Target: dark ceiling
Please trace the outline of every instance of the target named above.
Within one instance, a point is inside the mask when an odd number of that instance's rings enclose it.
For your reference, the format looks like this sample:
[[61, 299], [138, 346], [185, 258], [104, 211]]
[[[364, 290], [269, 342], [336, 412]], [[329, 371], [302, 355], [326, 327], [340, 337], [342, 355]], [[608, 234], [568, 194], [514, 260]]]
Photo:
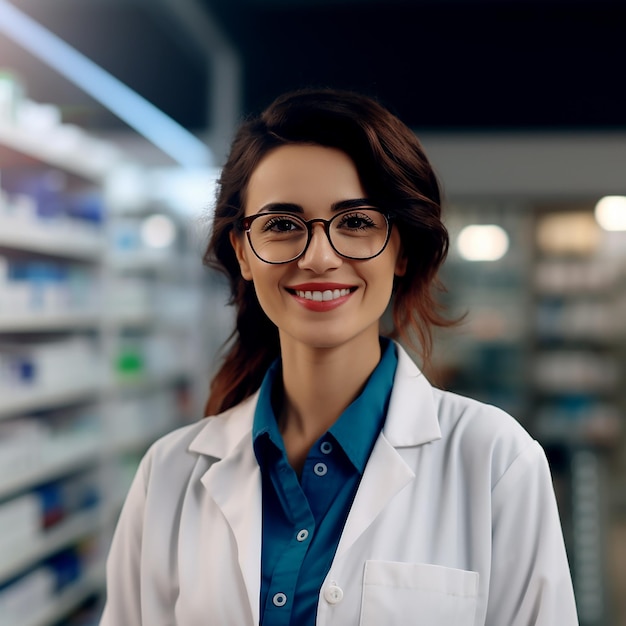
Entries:
[[309, 84], [339, 86], [365, 91], [382, 99], [414, 128], [445, 129], [474, 128], [613, 127], [626, 125], [626, 2], [521, 0], [478, 1], [466, 0], [326, 2], [282, 2], [203, 0], [212, 8], [241, 52], [245, 67], [244, 110], [257, 110], [283, 90]]
[[[498, 0], [413, 0], [194, 0], [211, 15], [240, 57], [242, 74], [240, 110], [245, 114], [259, 111], [281, 91], [306, 86], [330, 86], [360, 90], [380, 98], [414, 128], [432, 130], [499, 129], [609, 129], [626, 127], [626, 2], [602, 0]], [[208, 62], [158, 5], [166, 2], [139, 0], [12, 0], [21, 8], [194, 132], [205, 131], [209, 103]], [[114, 128], [119, 122], [74, 92], [69, 84], [50, 70], [33, 74], [34, 61], [0, 38], [0, 66], [14, 66], [23, 76], [33, 99], [61, 104], [65, 118], [95, 128]]]

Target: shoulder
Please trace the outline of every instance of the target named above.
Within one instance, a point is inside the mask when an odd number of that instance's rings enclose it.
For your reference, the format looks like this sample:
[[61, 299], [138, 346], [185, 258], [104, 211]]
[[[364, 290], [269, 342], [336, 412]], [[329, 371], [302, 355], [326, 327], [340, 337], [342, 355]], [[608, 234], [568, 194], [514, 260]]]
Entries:
[[524, 444], [529, 442], [530, 436], [520, 423], [512, 415], [493, 405], [487, 404], [478, 400], [433, 387], [433, 396], [438, 416], [442, 434], [460, 433], [481, 440], [506, 439]]
[[542, 463], [543, 452], [538, 444], [514, 417], [497, 407], [466, 397], [454, 393], [433, 388], [433, 394], [442, 436], [441, 444], [459, 455], [466, 466], [489, 468], [493, 487], [517, 460], [524, 458], [533, 458]]
[[406, 445], [439, 441], [447, 447], [450, 442], [459, 447], [483, 451], [494, 446], [509, 449], [509, 454], [515, 454], [532, 442], [531, 437], [515, 418], [499, 408], [462, 395], [436, 388], [431, 384], [402, 347], [398, 346], [398, 364], [389, 409], [390, 424], [388, 430], [391, 434], [392, 444]]
[[220, 459], [229, 454], [244, 437], [250, 435], [256, 398], [255, 394], [234, 407], [218, 415], [206, 417], [193, 423], [174, 430], [155, 441], [147, 451], [142, 461], [142, 470], [145, 476], [163, 471], [172, 476], [190, 473], [200, 456], [215, 460]]
[[176, 429], [164, 435], [155, 441], [149, 448], [142, 459], [139, 470], [145, 480], [154, 474], [164, 470], [172, 474], [178, 474], [192, 468], [198, 456], [189, 450], [191, 444], [207, 425], [207, 418]]

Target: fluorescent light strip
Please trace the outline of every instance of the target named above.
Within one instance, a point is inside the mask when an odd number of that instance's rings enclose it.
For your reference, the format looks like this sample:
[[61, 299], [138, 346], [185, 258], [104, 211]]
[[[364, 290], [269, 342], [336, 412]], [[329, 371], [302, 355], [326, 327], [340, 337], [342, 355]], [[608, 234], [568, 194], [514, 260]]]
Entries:
[[208, 146], [144, 98], [31, 18], [5, 0], [0, 0], [0, 31], [71, 81], [87, 93], [181, 165], [187, 167], [202, 167], [212, 165], [212, 155]]

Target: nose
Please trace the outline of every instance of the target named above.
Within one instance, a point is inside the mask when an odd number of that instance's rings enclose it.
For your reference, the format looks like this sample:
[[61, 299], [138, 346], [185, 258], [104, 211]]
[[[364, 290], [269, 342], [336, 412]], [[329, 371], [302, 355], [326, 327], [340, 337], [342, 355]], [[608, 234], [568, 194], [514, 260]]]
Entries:
[[319, 274], [335, 269], [343, 263], [343, 259], [333, 249], [328, 238], [323, 223], [316, 223], [311, 225], [311, 238], [307, 248], [304, 253], [298, 260], [298, 267], [302, 269], [307, 269]]

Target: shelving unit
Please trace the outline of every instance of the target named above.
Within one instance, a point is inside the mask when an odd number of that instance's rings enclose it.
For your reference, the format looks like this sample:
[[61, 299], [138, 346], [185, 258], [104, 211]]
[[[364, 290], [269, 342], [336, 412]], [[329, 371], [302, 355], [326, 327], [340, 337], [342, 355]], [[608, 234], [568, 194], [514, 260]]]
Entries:
[[0, 420], [7, 420], [21, 414], [31, 413], [48, 409], [63, 407], [87, 402], [96, 398], [105, 387], [95, 384], [87, 386], [69, 386], [65, 389], [46, 390], [33, 393], [27, 390], [11, 393], [4, 392], [0, 405]]
[[[546, 449], [555, 475], [576, 595], [581, 626], [604, 626], [611, 623], [615, 594], [610, 585], [608, 534], [615, 517], [613, 501], [617, 485], [610, 484], [608, 466], [619, 455], [626, 407], [624, 388], [626, 354], [621, 310], [626, 294], [626, 238], [621, 234], [604, 233], [593, 221], [594, 201], [574, 205], [566, 204], [537, 207], [535, 228], [536, 242], [531, 310], [533, 329], [531, 340], [533, 367], [528, 376], [533, 417], [531, 428]], [[569, 237], [544, 237], [545, 229], [556, 229]]]
[[[598, 227], [593, 214], [596, 197], [586, 202], [537, 205], [529, 200], [459, 199], [448, 210], [446, 221], [453, 244], [442, 273], [449, 316], [467, 314], [458, 328], [446, 329], [437, 340], [434, 368], [435, 382], [443, 387], [498, 405], [512, 414], [545, 448], [551, 466], [577, 598], [581, 626], [607, 626], [623, 615], [623, 578], [616, 574], [620, 571], [614, 537], [623, 537], [626, 527], [626, 447], [623, 442], [626, 413], [626, 325], [626, 233], [606, 233]], [[455, 246], [459, 233], [467, 224], [492, 224], [502, 225], [511, 239], [507, 255], [494, 263], [465, 261]], [[559, 223], [558, 219], [572, 213], [572, 222]]]
[[[49, 420], [70, 419], [78, 411], [97, 410], [110, 383], [106, 376], [106, 364], [103, 357], [104, 321], [93, 294], [101, 291], [104, 261], [107, 254], [105, 232], [102, 225], [82, 223], [59, 215], [47, 220], [37, 218], [37, 200], [25, 194], [17, 196], [4, 188], [6, 171], [10, 179], [20, 175], [33, 177], [53, 175], [62, 185], [57, 198], [62, 202], [79, 192], [101, 193], [107, 170], [71, 153], [64, 154], [55, 149], [55, 142], [46, 141], [27, 130], [0, 124], [0, 256], [4, 261], [4, 274], [0, 271], [0, 352], [25, 353], [21, 384], [12, 384], [4, 375], [0, 387], [0, 451], [0, 460], [10, 452], [1, 446], [3, 439], [13, 447], [11, 469], [5, 468], [0, 479], [0, 511], [22, 497], [37, 494], [48, 485], [61, 485], [93, 475], [96, 482], [104, 463], [102, 439], [94, 429], [53, 437]], [[0, 587], [4, 596], [42, 576], [52, 577], [48, 559], [88, 539], [104, 547], [104, 518], [107, 502], [101, 499], [96, 506], [87, 509], [69, 510], [61, 520], [25, 541], [3, 546], [0, 558]], [[35, 601], [16, 617], [20, 624], [51, 625], [68, 615], [87, 598], [103, 591], [102, 565], [95, 576], [94, 564], [86, 563], [80, 577], [55, 594], [51, 588], [44, 605]], [[69, 339], [90, 342], [100, 359], [98, 368], [91, 376], [67, 377], [53, 375], [52, 370], [62, 370], [65, 364], [61, 345]], [[59, 281], [36, 284], [30, 275], [17, 282], [10, 274], [11, 266], [60, 268], [60, 272], [79, 274], [90, 292], [86, 304], [69, 291], [75, 287]], [[44, 364], [40, 346], [54, 346], [56, 341], [60, 349], [55, 362]], [[19, 433], [35, 427], [47, 436], [34, 439], [32, 453], [27, 453], [29, 433]], [[88, 148], [89, 138], [83, 137], [84, 147]], [[96, 484], [89, 488], [102, 489]]]
[[103, 256], [105, 249], [105, 241], [100, 237], [90, 237], [84, 234], [76, 236], [75, 235], [52, 231], [48, 228], [15, 220], [0, 219], [0, 248], [7, 247], [16, 250], [24, 251], [29, 253], [56, 256], [73, 260], [98, 261]]
[[[504, 409], [525, 425], [529, 422], [524, 373], [527, 367], [529, 326], [525, 313], [528, 305], [525, 285], [528, 281], [529, 253], [526, 243], [531, 228], [530, 213], [520, 201], [459, 200], [447, 209], [446, 222], [452, 244], [448, 257], [442, 271], [442, 280], [446, 290], [441, 299], [447, 307], [446, 316], [461, 321], [456, 327], [443, 330], [437, 340], [436, 358], [437, 384]], [[496, 261], [468, 261], [463, 258], [456, 246], [460, 232], [470, 224], [497, 224], [503, 227], [510, 240], [508, 254]]]
[[42, 133], [19, 127], [6, 120], [0, 120], [0, 165], [7, 162], [23, 167], [44, 163], [56, 169], [73, 174], [84, 179], [100, 184], [110, 171], [111, 157], [121, 156], [113, 145], [95, 139], [83, 133], [76, 127], [59, 126]]
[[12, 334], [36, 333], [67, 332], [78, 329], [83, 330], [95, 330], [101, 322], [97, 315], [93, 313], [29, 313], [31, 314], [13, 315], [0, 315], [0, 333], [14, 333]]
[[[61, 213], [77, 194], [88, 194], [102, 205], [112, 173], [110, 157], [117, 149], [80, 134], [81, 152], [58, 150], [59, 143], [0, 121], [0, 468], [4, 460], [16, 458], [9, 471], [0, 472], [0, 526], [3, 506], [56, 485], [61, 491], [82, 480], [95, 499], [88, 507], [68, 510], [63, 518], [42, 530], [33, 541], [0, 546], [0, 614], [3, 594], [49, 567], [49, 558], [88, 542], [96, 547], [81, 567], [80, 576], [40, 605], [28, 606], [13, 626], [51, 626], [68, 617], [88, 598], [102, 599], [104, 591], [104, 560], [125, 493], [140, 457], [155, 439], [185, 421], [201, 417], [198, 401], [207, 378], [196, 360], [199, 356], [193, 334], [200, 322], [200, 299], [177, 302], [173, 295], [200, 291], [201, 259], [191, 258], [186, 231], [180, 226], [176, 246], [156, 251], [143, 248], [119, 250], [113, 238], [118, 220], [134, 220], [138, 229], [150, 214], [168, 209], [147, 204], [129, 216], [123, 206], [106, 206], [100, 218], [87, 224], [70, 215], [38, 218], [38, 199], [5, 186], [18, 175], [51, 176], [61, 187], [55, 200]], [[38, 452], [20, 458], [19, 446], [27, 450], [31, 436]]]
[[46, 626], [50, 624], [54, 624], [68, 615], [77, 607], [94, 594], [99, 592], [104, 584], [105, 574], [103, 565], [99, 565], [89, 569], [80, 581], [70, 585], [58, 594], [53, 602], [43, 608], [27, 618], [22, 624], [22, 626]]
[[25, 570], [64, 548], [73, 544], [84, 538], [92, 536], [101, 526], [101, 516], [99, 511], [90, 511], [73, 515], [68, 519], [56, 525], [54, 529], [48, 531], [37, 540], [26, 545], [16, 545], [13, 551], [3, 555], [3, 559], [0, 566], [0, 584], [18, 575]]
[[80, 470], [84, 467], [92, 465], [97, 458], [102, 454], [102, 442], [95, 436], [81, 435], [66, 443], [63, 448], [57, 444], [54, 450], [50, 451], [36, 463], [28, 466], [19, 468], [11, 474], [4, 474], [0, 479], [0, 500], [4, 500], [10, 496], [47, 482], [51, 481]]

